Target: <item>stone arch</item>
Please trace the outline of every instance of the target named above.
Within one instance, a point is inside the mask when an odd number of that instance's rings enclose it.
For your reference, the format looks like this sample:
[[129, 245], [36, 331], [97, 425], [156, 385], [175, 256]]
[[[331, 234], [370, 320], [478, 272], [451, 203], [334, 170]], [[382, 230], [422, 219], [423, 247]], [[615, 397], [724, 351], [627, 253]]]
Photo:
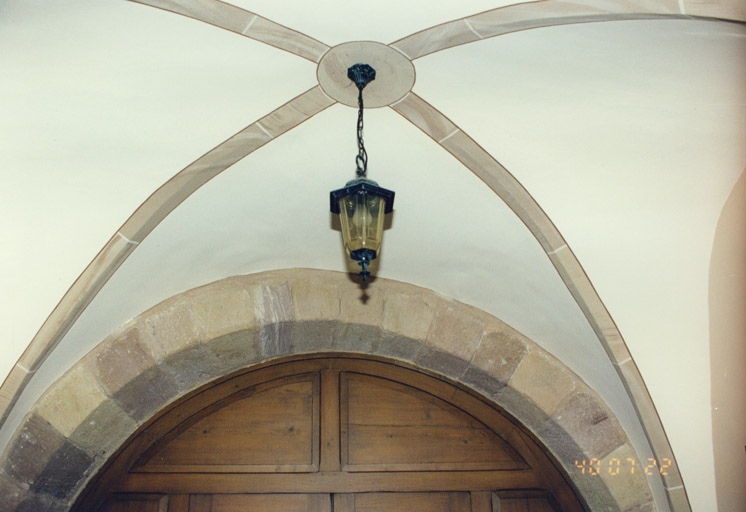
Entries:
[[0, 492], [6, 499], [0, 510], [67, 510], [89, 481], [111, 456], [135, 431], [162, 408], [204, 384], [258, 364], [295, 355], [338, 352], [366, 354], [407, 363], [478, 392], [516, 418], [542, 442], [566, 470], [574, 484], [593, 510], [655, 510], [651, 492], [643, 473], [585, 476], [574, 470], [574, 459], [636, 458], [633, 447], [608, 406], [578, 376], [530, 340], [496, 318], [480, 310], [413, 285], [379, 279], [373, 282], [363, 301], [360, 288], [343, 273], [309, 270], [283, 270], [225, 279], [174, 296], [137, 317], [106, 338], [47, 390], [26, 416], [0, 461]]

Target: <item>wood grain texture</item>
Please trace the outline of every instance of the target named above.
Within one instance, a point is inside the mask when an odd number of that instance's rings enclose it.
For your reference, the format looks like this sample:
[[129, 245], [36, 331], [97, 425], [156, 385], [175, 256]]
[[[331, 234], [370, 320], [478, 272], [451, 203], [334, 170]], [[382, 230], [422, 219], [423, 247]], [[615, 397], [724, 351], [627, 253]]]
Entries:
[[168, 496], [160, 495], [114, 495], [102, 507], [101, 512], [172, 512], [169, 508], [169, 500]]
[[137, 470], [143, 472], [282, 472], [311, 471], [316, 468], [315, 448], [318, 444], [318, 410], [319, 390], [316, 375], [293, 382], [278, 382], [275, 386], [229, 404], [201, 419], [165, 445], [146, 465]]
[[306, 35], [236, 6], [217, 0], [128, 0], [132, 2], [154, 7], [181, 15], [216, 26], [289, 52], [316, 63], [330, 47]]
[[[277, 512], [320, 512], [318, 495], [298, 494], [265, 494], [243, 495], [216, 494], [212, 496], [212, 512], [244, 512], [248, 511]], [[324, 495], [326, 502], [330, 499], [328, 495]]]
[[[130, 453], [128, 446], [114, 461], [115, 473], [102, 475], [98, 485], [86, 490], [91, 499], [85, 496], [77, 510], [97, 510], [98, 490], [116, 490], [134, 493], [174, 493], [173, 499], [190, 495], [191, 511], [212, 512], [215, 495], [256, 494], [314, 494], [309, 505], [325, 512], [332, 504], [323, 498], [327, 493], [343, 494], [347, 497], [335, 497], [335, 511], [353, 510], [356, 493], [447, 493], [450, 510], [458, 511], [471, 509], [471, 492], [489, 493], [497, 489], [545, 489], [560, 497], [565, 510], [581, 510], [571, 490], [541, 448], [492, 406], [447, 382], [410, 369], [387, 363], [350, 356], [294, 361], [268, 365], [207, 386], [166, 411], [149, 427], [140, 432]], [[227, 425], [237, 427], [218, 438], [250, 433], [243, 422], [254, 422], [246, 413], [261, 412], [260, 431], [267, 423], [276, 434], [272, 401], [281, 418], [299, 408], [293, 405], [298, 396], [308, 396], [309, 390], [298, 394], [297, 385], [312, 383], [319, 405], [314, 415], [320, 438], [312, 444], [320, 446], [323, 461], [326, 441], [343, 438], [340, 431], [349, 407], [343, 405], [351, 400], [366, 411], [353, 412], [352, 418], [363, 418], [368, 426], [410, 426], [431, 428], [432, 436], [408, 436], [409, 443], [415, 445], [428, 444], [442, 450], [438, 429], [448, 432], [466, 426], [467, 432], [456, 431], [458, 436], [488, 433], [489, 437], [503, 439], [520, 454], [524, 469], [482, 471], [473, 461], [424, 464], [419, 461], [412, 465], [413, 471], [394, 463], [394, 473], [385, 463], [372, 466], [370, 472], [358, 472], [363, 466], [342, 467], [336, 454], [336, 463], [321, 471], [306, 473], [269, 473], [277, 468], [258, 466], [237, 468], [222, 461], [224, 447], [216, 446], [214, 452], [201, 455], [214, 458], [215, 466], [200, 466], [201, 473], [173, 471], [186, 469], [178, 466], [150, 466], [148, 473], [141, 467], [131, 468], [128, 477], [122, 469], [136, 459], [147, 461], [187, 433], [196, 436], [192, 441], [184, 443], [173, 457], [191, 456], [191, 443], [201, 444], [204, 427], [211, 421], [220, 429]], [[286, 452], [284, 441], [266, 440], [268, 451]], [[396, 452], [388, 451], [384, 459], [397, 458]], [[228, 444], [235, 448], [245, 440], [234, 441]], [[352, 393], [344, 390], [354, 381]], [[284, 396], [282, 390], [290, 390], [290, 398]], [[331, 418], [324, 427], [324, 414]], [[361, 439], [364, 445], [370, 444], [370, 439]], [[283, 432], [288, 423], [281, 421]], [[460, 450], [460, 436], [455, 443]], [[379, 440], [378, 432], [370, 435]]]
[[118, 484], [115, 490], [122, 493], [137, 493], [152, 492], [201, 494], [206, 493], [225, 493], [232, 494], [255, 493], [296, 493], [427, 492], [435, 489], [443, 491], [461, 491], [467, 489], [477, 491], [486, 491], [498, 488], [528, 489], [540, 487], [541, 483], [529, 469], [508, 471], [458, 471], [343, 473], [345, 472], [281, 474], [274, 473], [252, 474], [221, 474], [218, 479], [214, 474], [196, 473], [131, 473]]
[[345, 469], [349, 471], [460, 470], [522, 469], [528, 467], [513, 449], [488, 428], [463, 412], [434, 397], [398, 383], [366, 376], [344, 374], [343, 382], [344, 413], [343, 443], [346, 447]]
[[492, 501], [492, 492], [471, 492], [471, 512], [493, 512]]
[[337, 471], [341, 470], [340, 449], [340, 409], [339, 400], [340, 372], [332, 370], [321, 371], [321, 411], [320, 415], [321, 423], [320, 428], [321, 434], [320, 471]]

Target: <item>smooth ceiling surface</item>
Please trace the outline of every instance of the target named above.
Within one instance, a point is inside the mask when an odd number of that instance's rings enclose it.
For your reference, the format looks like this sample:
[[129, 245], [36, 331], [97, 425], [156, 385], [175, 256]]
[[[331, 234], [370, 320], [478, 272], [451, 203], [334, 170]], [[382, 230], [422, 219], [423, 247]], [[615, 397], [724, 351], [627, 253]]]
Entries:
[[[715, 222], [730, 189], [745, 166], [746, 32], [741, 25], [696, 21], [634, 21], [566, 26], [520, 32], [443, 51], [415, 61], [417, 76], [414, 91], [449, 117], [511, 171], [542, 206], [573, 248], [618, 324], [655, 400], [679, 463], [694, 510], [711, 510], [714, 502], [709, 397], [706, 289], [707, 269]], [[3, 214], [0, 218], [8, 244], [3, 253], [3, 324], [10, 326], [0, 370], [7, 372], [61, 296], [105, 242], [149, 194], [186, 165], [234, 133], [315, 84], [315, 65], [291, 54], [190, 19], [129, 2], [81, 0], [64, 4], [27, 0], [0, 3], [0, 52], [2, 116], [0, 122]], [[170, 295], [227, 276], [276, 268], [309, 267], [344, 271], [348, 268], [328, 212], [328, 193], [353, 175], [355, 110], [336, 105], [253, 154], [203, 187], [161, 223], [116, 273], [39, 372], [23, 399], [30, 400], [75, 359], [123, 322]], [[506, 206], [463, 166], [390, 108], [366, 111], [366, 143], [370, 156], [370, 177], [398, 193], [392, 229], [386, 232], [378, 275], [424, 286], [496, 314], [562, 359], [604, 396], [633, 436], [640, 435], [625, 394], [601, 347], [539, 245]], [[335, 0], [318, 3], [238, 0], [234, 3], [331, 45], [359, 38], [387, 43], [432, 25], [502, 5], [495, 2], [459, 2], [433, 8], [430, 2], [352, 4]], [[692, 397], [688, 408], [680, 407], [680, 396]]]

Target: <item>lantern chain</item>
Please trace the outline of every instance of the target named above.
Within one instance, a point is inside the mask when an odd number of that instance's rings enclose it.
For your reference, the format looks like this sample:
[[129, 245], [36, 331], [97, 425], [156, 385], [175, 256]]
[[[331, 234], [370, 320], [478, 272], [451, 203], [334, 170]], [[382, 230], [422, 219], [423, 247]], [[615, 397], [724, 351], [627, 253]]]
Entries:
[[364, 111], [363, 90], [370, 81], [375, 80], [376, 73], [374, 69], [367, 64], [358, 63], [348, 68], [348, 78], [354, 82], [359, 90], [358, 101], [359, 110], [358, 112], [357, 131], [358, 153], [356, 157], [356, 165], [358, 177], [366, 177], [368, 157], [364, 144], [363, 135], [363, 115]]
[[358, 102], [359, 108], [357, 126], [358, 155], [356, 157], [357, 177], [366, 177], [368, 157], [364, 144], [363, 135], [363, 114], [364, 104], [363, 102], [362, 87], [359, 90]]

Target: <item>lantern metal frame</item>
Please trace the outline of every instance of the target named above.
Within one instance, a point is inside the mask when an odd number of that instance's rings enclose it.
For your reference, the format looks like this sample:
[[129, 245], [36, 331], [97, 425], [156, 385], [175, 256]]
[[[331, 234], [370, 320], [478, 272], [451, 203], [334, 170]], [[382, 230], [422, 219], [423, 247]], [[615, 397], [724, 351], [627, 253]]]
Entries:
[[[395, 192], [381, 187], [374, 181], [367, 178], [367, 153], [365, 149], [362, 135], [363, 129], [363, 114], [364, 110], [363, 97], [363, 90], [368, 83], [375, 79], [376, 71], [367, 64], [359, 63], [348, 68], [348, 78], [355, 83], [359, 91], [358, 100], [359, 107], [357, 127], [358, 153], [356, 157], [357, 178], [347, 182], [344, 187], [330, 192], [330, 209], [332, 213], [341, 215], [340, 201], [344, 198], [358, 194], [370, 195], [381, 198], [385, 204], [382, 216], [393, 211]], [[369, 248], [362, 248], [350, 251], [350, 258], [358, 262], [361, 267], [360, 276], [365, 283], [371, 273], [366, 269], [371, 261], [377, 257], [377, 251]]]

